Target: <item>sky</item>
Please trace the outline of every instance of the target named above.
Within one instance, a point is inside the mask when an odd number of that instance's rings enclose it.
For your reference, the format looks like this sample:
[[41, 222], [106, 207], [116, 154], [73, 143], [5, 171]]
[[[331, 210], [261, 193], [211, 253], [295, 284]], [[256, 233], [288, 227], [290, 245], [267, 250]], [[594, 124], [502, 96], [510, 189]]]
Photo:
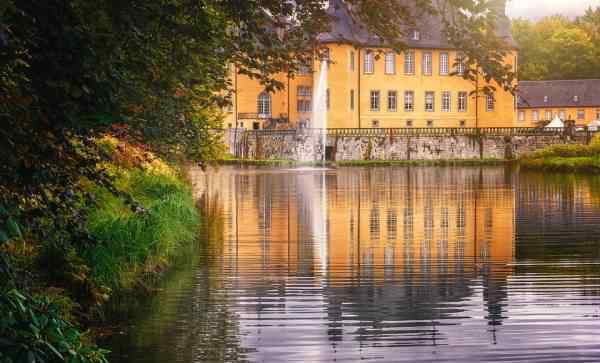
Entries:
[[537, 19], [548, 15], [559, 14], [570, 16], [582, 15], [589, 6], [595, 7], [600, 5], [600, 0], [509, 0], [507, 8], [507, 13], [510, 18], [523, 17], [533, 19]]

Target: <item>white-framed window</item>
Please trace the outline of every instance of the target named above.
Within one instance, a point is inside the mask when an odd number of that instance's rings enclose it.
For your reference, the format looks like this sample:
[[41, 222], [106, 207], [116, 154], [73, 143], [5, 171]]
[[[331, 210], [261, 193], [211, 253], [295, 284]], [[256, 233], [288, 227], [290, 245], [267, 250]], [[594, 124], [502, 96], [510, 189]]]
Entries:
[[440, 75], [448, 75], [449, 73], [449, 55], [447, 52], [443, 52], [441, 53], [440, 54]]
[[421, 35], [419, 30], [413, 30], [412, 33], [412, 40], [413, 40], [417, 41], [421, 39]]
[[385, 74], [391, 75], [396, 73], [396, 66], [395, 61], [396, 63], [395, 53], [391, 52], [387, 52], [385, 55]]
[[428, 128], [432, 128], [434, 125], [434, 124], [433, 120], [427, 120], [427, 126]]
[[577, 103], [578, 101], [579, 103], [579, 97], [580, 96], [576, 95], [573, 97], [573, 101]]
[[353, 71], [355, 70], [355, 53], [354, 51], [350, 51], [350, 56], [349, 54], [350, 59], [349, 60], [350, 70]]
[[458, 111], [461, 112], [465, 112], [467, 111], [468, 103], [468, 97], [467, 92], [466, 92], [463, 91], [458, 93]]
[[521, 111], [523, 110], [519, 111], [518, 112], [518, 121], [525, 121], [525, 111]]
[[374, 72], [374, 61], [375, 63], [374, 57], [374, 53], [371, 51], [366, 51], [365, 55], [364, 64], [364, 73], [367, 74], [373, 74]]
[[566, 114], [565, 110], [560, 110], [559, 113], [559, 118], [564, 121], [565, 119], [566, 121]]
[[442, 112], [451, 112], [451, 92], [449, 91], [446, 91], [442, 92]]
[[257, 113], [262, 117], [270, 117], [271, 115], [271, 96], [269, 93], [265, 92], [261, 92], [258, 97], [257, 102]]
[[393, 112], [397, 111], [397, 91], [388, 91], [388, 111]]
[[355, 102], [354, 89], [351, 89], [350, 92], [350, 110], [354, 110], [355, 105], [354, 104]]
[[548, 110], [546, 110], [545, 113], [545, 117], [544, 119], [548, 121], [552, 120], [552, 111]]
[[404, 111], [407, 112], [413, 112], [414, 110], [414, 92], [412, 91], [405, 91], [404, 96]]
[[532, 120], [535, 121], [539, 121], [539, 111], [535, 110], [533, 110], [532, 113]]
[[585, 110], [583, 109], [579, 109], [577, 112], [577, 119], [580, 120], [585, 120]]
[[406, 127], [409, 128], [413, 127], [413, 120], [406, 120]]
[[425, 92], [425, 111], [428, 112], [434, 112], [435, 110], [435, 93], [431, 91], [427, 91], [429, 92]]
[[432, 75], [432, 53], [430, 52], [424, 52], [423, 55], [423, 61], [422, 59], [423, 65], [423, 74], [426, 75]]
[[495, 105], [494, 95], [486, 95], [486, 111], [490, 112], [493, 111], [494, 111]]
[[407, 75], [414, 75], [415, 73], [415, 51], [411, 50], [407, 50], [404, 54], [404, 73]]
[[548, 103], [549, 101], [549, 97], [548, 96], [544, 96], [544, 103]]
[[371, 111], [379, 111], [380, 109], [380, 91], [376, 90], [374, 90], [370, 92], [370, 105]]
[[307, 86], [297, 86], [297, 108], [298, 112], [305, 113], [311, 111], [312, 103], [312, 88]]
[[456, 57], [456, 73], [461, 76], [464, 75], [465, 71], [464, 55], [462, 53], [458, 53]]

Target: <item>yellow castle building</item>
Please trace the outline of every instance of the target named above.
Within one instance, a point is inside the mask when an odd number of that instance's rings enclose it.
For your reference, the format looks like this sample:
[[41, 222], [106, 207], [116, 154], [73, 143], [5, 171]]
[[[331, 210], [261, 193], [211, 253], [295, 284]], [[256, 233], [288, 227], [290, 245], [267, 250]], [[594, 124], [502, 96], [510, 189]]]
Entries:
[[[357, 24], [349, 14], [348, 5], [342, 0], [330, 1], [328, 10], [331, 20], [331, 31], [319, 36], [320, 45], [327, 48], [329, 63], [327, 70], [327, 124], [329, 128], [480, 127], [516, 127], [516, 100], [512, 94], [499, 87], [493, 96], [474, 92], [477, 86], [472, 82], [464, 79], [459, 75], [464, 66], [461, 62], [461, 51], [452, 47], [445, 38], [440, 19], [432, 16], [419, 19], [419, 25], [408, 31], [407, 50], [398, 53], [384, 46]], [[250, 129], [315, 127], [311, 122], [314, 88], [321, 75], [320, 60], [316, 60], [295, 76], [280, 75], [274, 76], [285, 85], [283, 90], [272, 93], [266, 92], [258, 81], [233, 71], [233, 104], [226, 113], [225, 127]], [[500, 22], [498, 32], [510, 44], [514, 44], [507, 19]], [[517, 70], [516, 46], [514, 51], [505, 61]]]

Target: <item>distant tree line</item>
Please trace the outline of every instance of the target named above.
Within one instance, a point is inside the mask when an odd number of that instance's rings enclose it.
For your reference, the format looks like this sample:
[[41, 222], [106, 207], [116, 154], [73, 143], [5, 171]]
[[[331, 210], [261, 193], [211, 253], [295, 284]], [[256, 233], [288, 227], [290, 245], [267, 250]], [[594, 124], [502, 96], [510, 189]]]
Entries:
[[546, 80], [600, 78], [600, 7], [595, 9], [590, 8], [581, 16], [572, 19], [559, 15], [546, 17], [538, 21], [523, 19], [513, 20], [512, 31], [519, 48], [519, 80]]

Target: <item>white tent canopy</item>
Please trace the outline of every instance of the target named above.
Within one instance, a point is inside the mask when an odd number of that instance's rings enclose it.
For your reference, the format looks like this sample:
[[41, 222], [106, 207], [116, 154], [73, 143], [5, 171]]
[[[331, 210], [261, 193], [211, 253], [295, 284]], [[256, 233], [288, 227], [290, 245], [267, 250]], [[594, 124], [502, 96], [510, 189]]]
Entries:
[[592, 121], [588, 126], [588, 130], [591, 131], [598, 131], [600, 128], [600, 120], [594, 120], [596, 121]]
[[564, 128], [564, 124], [562, 120], [557, 116], [549, 123], [549, 124], [544, 127], [547, 128]]

